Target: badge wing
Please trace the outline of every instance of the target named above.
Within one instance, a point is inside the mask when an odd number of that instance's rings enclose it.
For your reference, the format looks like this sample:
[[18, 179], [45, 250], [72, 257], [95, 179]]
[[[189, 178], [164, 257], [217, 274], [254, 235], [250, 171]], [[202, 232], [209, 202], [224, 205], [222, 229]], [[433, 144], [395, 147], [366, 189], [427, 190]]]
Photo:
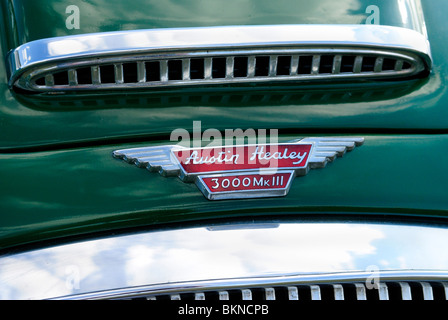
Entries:
[[357, 146], [363, 145], [364, 138], [360, 137], [308, 137], [295, 142], [306, 143], [313, 143], [314, 146], [310, 155], [309, 162], [310, 168], [321, 168], [325, 167], [328, 162], [332, 162], [338, 157], [342, 157], [345, 153], [345, 152], [353, 150]]
[[166, 146], [160, 146], [136, 148], [117, 150], [113, 152], [113, 156], [132, 164], [132, 163], [139, 167], [146, 168], [151, 171], [156, 171], [165, 176], [175, 176], [179, 174], [180, 168], [179, 163], [172, 154], [172, 149], [182, 149], [182, 147], [171, 145]]

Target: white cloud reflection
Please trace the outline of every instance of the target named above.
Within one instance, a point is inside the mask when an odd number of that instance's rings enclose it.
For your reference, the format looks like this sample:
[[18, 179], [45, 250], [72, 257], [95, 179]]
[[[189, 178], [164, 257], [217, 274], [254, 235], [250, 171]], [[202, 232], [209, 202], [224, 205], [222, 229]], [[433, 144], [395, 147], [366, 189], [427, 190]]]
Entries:
[[[5, 299], [18, 299], [41, 298], [145, 284], [153, 284], [193, 280], [257, 276], [272, 274], [287, 274], [350, 271], [365, 271], [367, 266], [376, 265], [381, 269], [417, 268], [424, 269], [447, 269], [448, 254], [437, 245], [447, 243], [448, 237], [446, 229], [379, 225], [349, 224], [292, 224], [281, 224], [278, 228], [210, 231], [205, 228], [198, 228], [149, 233], [62, 246], [0, 259], [0, 298]], [[75, 275], [66, 273], [74, 266], [79, 270], [79, 289], [70, 287], [68, 280]]]

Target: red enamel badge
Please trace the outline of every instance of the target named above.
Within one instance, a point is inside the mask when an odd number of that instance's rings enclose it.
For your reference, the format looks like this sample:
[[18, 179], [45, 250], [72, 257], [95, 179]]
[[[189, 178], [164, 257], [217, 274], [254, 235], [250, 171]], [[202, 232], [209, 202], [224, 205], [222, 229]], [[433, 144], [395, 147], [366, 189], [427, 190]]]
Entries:
[[288, 143], [245, 145], [197, 148], [186, 148], [178, 146], [166, 146], [135, 148], [114, 151], [113, 156], [153, 171], [157, 171], [166, 176], [179, 176], [184, 182], [195, 182], [206, 198], [211, 200], [285, 196], [295, 176], [305, 175], [310, 168], [325, 167], [326, 163], [362, 144], [365, 139], [356, 137], [323, 137], [319, 138], [306, 138]]

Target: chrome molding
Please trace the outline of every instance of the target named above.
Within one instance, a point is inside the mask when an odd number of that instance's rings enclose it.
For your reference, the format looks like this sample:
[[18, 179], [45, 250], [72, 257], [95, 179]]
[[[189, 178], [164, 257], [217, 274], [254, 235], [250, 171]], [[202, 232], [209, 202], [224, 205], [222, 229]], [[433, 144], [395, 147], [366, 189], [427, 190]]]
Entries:
[[273, 26], [242, 26], [139, 30], [79, 35], [39, 40], [22, 45], [9, 54], [9, 86], [38, 93], [130, 89], [236, 83], [255, 83], [277, 81], [297, 81], [398, 78], [411, 77], [431, 69], [431, 59], [429, 42], [423, 34], [407, 28], [372, 25], [277, 25]]
[[[435, 300], [434, 290], [439, 288], [438, 300], [448, 300], [448, 271], [405, 271], [389, 271], [372, 273], [362, 272], [333, 273], [306, 275], [290, 275], [270, 276], [253, 278], [230, 279], [174, 283], [160, 285], [126, 288], [115, 290], [63, 297], [57, 299], [74, 300], [95, 300], [106, 299], [111, 300], [144, 298], [148, 300], [221, 300], [321, 300], [391, 300], [390, 294], [393, 290], [397, 293], [394, 299], [401, 300], [414, 300], [416, 295], [421, 295], [422, 300]], [[323, 290], [330, 294], [323, 298]], [[373, 283], [373, 277], [378, 278], [378, 283]], [[284, 297], [276, 297], [280, 291]], [[348, 297], [351, 292], [352, 297]]]

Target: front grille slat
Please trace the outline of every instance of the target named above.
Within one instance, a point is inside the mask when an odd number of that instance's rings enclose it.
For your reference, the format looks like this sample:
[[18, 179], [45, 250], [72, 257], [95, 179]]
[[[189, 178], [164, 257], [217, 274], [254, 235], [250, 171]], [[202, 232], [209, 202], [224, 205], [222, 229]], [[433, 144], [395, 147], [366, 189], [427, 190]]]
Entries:
[[275, 289], [273, 288], [265, 288], [265, 299], [268, 300], [276, 300], [275, 291]]
[[249, 289], [243, 289], [242, 291], [241, 289], [242, 300], [252, 300], [252, 291]]
[[198, 293], [195, 293], [195, 298], [193, 299], [198, 300], [206, 300], [205, 298], [205, 294], [202, 292]]
[[426, 300], [434, 300], [434, 297], [432, 287], [429, 283], [425, 282], [421, 282], [420, 285], [422, 286], [423, 292], [423, 299]]
[[445, 297], [445, 300], [448, 300], [448, 283], [442, 283], [444, 293]]
[[297, 287], [288, 287], [288, 299], [291, 300], [299, 300], [299, 296]]
[[321, 293], [320, 286], [316, 285], [310, 285], [309, 287], [311, 294], [311, 300], [321, 300]]
[[334, 292], [334, 296], [335, 300], [345, 300], [344, 297], [344, 289], [342, 285], [338, 284], [334, 284], [333, 287]]
[[229, 293], [226, 291], [220, 291], [219, 294], [219, 300], [230, 300]]
[[379, 283], [378, 288], [379, 286], [378, 290], [379, 300], [389, 300], [389, 293], [387, 285], [384, 283]]
[[204, 291], [192, 292], [185, 291], [166, 294], [157, 294], [147, 295], [143, 298], [150, 300], [168, 299], [169, 300], [217, 300], [236, 300], [249, 301], [264, 300], [268, 301], [279, 300], [320, 300], [324, 301], [356, 300], [433, 300], [448, 300], [448, 282], [441, 282], [413, 281], [409, 282], [403, 281], [395, 282], [380, 282], [376, 288], [367, 288], [364, 283], [351, 283], [315, 284], [297, 284], [297, 286], [268, 286], [261, 288], [241, 288], [237, 290], [232, 289], [228, 290]]
[[412, 300], [412, 298], [411, 289], [409, 284], [405, 282], [399, 282], [399, 283], [401, 290], [402, 300]]
[[361, 283], [357, 283], [355, 284], [356, 292], [356, 296], [357, 300], [367, 300], [367, 296], [366, 289], [365, 285]]

